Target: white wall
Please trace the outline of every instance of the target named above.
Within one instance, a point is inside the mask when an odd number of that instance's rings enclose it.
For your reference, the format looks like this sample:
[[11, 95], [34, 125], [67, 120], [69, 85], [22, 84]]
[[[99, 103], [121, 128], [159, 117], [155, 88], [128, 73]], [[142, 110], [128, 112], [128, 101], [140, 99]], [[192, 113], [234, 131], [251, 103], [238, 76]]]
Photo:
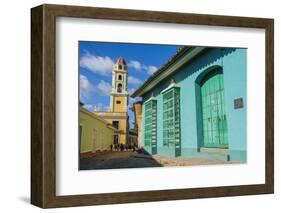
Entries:
[[[0, 20], [1, 31], [0, 35], [1, 73], [0, 81], [1, 93], [1, 123], [1, 146], [0, 155], [1, 159], [0, 190], [0, 208], [2, 212], [17, 210], [24, 212], [37, 212], [41, 210], [28, 204], [29, 200], [30, 176], [30, 75], [30, 8], [45, 2], [37, 0], [29, 0], [23, 1], [9, 0], [7, 1], [1, 1], [0, 12], [1, 19]], [[280, 61], [280, 42], [281, 18], [279, 1], [270, 0], [264, 1], [255, 1], [237, 0], [233, 1], [225, 0], [218, 1], [212, 0], [174, 0], [170, 1], [156, 0], [117, 0], [103, 0], [89, 1], [61, 0], [57, 1], [51, 0], [47, 2], [49, 3], [80, 5], [137, 9], [158, 10], [181, 12], [202, 13], [259, 17], [266, 17], [275, 18], [275, 92], [275, 99], [276, 109], [280, 109], [281, 99], [279, 92], [281, 90]], [[261, 210], [269, 212], [277, 212], [277, 207], [280, 206], [281, 188], [279, 180], [280, 176], [281, 149], [280, 144], [281, 135], [280, 130], [281, 112], [276, 110], [275, 113], [275, 160], [276, 164], [275, 168], [276, 192], [274, 195], [265, 195], [191, 200], [118, 205], [91, 207], [67, 208], [69, 212], [81, 211], [88, 212], [112, 212], [153, 211], [174, 212], [178, 211], [201, 212], [205, 211], [228, 212], [252, 212], [255, 210]], [[64, 209], [58, 209], [49, 211], [51, 212], [55, 211], [62, 212], [67, 211]]]

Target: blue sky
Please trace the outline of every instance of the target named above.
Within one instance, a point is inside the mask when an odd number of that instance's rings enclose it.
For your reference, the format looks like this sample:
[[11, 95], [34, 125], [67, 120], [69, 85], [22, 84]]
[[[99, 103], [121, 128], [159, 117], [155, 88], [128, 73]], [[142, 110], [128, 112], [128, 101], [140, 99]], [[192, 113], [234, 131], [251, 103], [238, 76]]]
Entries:
[[[144, 81], [173, 55], [174, 55], [181, 46], [147, 44], [109, 43], [105, 42], [79, 41], [79, 57], [80, 85], [80, 101], [85, 104], [84, 107], [91, 111], [93, 110], [95, 106], [99, 107], [99, 110], [105, 110], [106, 107], [109, 107], [110, 102], [111, 82], [111, 76], [112, 66], [120, 56], [124, 58], [128, 66], [128, 92], [130, 94], [141, 85]], [[133, 117], [133, 113], [129, 111], [131, 129], [132, 127]], [[129, 102], [130, 107], [135, 100], [130, 98]]]

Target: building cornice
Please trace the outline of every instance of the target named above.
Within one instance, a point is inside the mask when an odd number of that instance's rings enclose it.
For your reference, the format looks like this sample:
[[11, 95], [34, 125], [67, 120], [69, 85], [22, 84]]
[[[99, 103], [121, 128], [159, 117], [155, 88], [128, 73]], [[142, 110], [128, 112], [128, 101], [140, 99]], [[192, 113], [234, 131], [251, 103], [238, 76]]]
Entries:
[[158, 100], [154, 97], [150, 97], [149, 99], [144, 102], [144, 104], [148, 103], [150, 101], [156, 101]]
[[128, 96], [128, 93], [121, 93], [115, 92], [111, 92], [111, 95], [118, 96]]
[[161, 91], [161, 94], [165, 93], [171, 89], [174, 88], [180, 88], [180, 86], [179, 85], [175, 83], [171, 83], [168, 87]]

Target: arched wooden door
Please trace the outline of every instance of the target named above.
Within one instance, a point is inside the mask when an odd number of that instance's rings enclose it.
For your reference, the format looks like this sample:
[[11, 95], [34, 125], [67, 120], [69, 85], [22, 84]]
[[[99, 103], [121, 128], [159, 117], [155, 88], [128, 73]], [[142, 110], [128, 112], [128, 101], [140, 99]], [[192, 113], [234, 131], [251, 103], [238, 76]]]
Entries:
[[228, 148], [227, 123], [227, 119], [225, 109], [224, 84], [223, 75], [222, 70], [216, 70], [206, 75], [201, 84], [201, 96], [202, 112], [203, 134], [203, 147], [224, 148]]

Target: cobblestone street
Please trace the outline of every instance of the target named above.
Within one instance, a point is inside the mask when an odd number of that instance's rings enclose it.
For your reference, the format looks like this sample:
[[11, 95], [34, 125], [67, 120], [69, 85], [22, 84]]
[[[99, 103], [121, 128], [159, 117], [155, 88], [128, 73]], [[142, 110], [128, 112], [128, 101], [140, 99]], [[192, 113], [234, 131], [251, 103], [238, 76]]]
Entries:
[[80, 159], [80, 170], [105, 169], [130, 168], [160, 167], [181, 166], [203, 165], [224, 164], [230, 164], [236, 162], [229, 162], [221, 160], [216, 159], [212, 160], [206, 159], [188, 158], [186, 157], [170, 158], [157, 155], [153, 156], [142, 154], [136, 152], [128, 151], [124, 151], [122, 152], [109, 152], [93, 154], [92, 156], [85, 157]]

